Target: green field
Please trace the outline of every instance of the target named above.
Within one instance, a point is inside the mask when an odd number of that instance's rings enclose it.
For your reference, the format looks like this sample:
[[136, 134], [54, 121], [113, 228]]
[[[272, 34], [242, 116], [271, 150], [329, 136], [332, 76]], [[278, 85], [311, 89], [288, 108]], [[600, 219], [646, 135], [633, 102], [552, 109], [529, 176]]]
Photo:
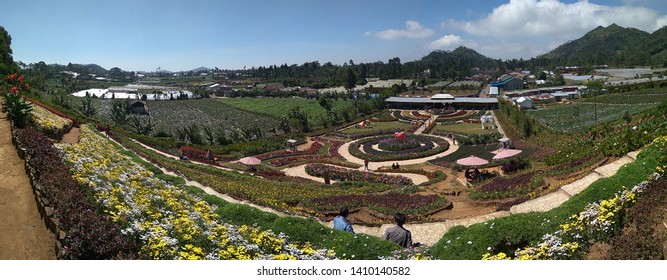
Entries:
[[599, 104], [578, 102], [578, 103], [556, 106], [538, 110], [528, 111], [527, 114], [544, 125], [560, 132], [571, 132], [578, 131], [590, 128], [596, 125], [596, 114], [598, 124], [614, 121], [620, 119], [627, 114], [631, 115], [637, 113], [644, 111], [656, 106], [656, 104], [619, 104], [597, 103]]
[[[215, 99], [216, 101], [241, 110], [274, 117], [279, 119], [287, 116], [291, 109], [297, 106], [307, 114], [309, 122], [315, 124], [320, 124], [320, 118], [327, 115], [326, 110], [320, 106], [316, 99], [294, 98], [222, 98], [220, 99]], [[343, 108], [348, 108], [353, 107], [353, 100], [333, 100], [332, 111], [336, 112]]]
[[437, 124], [434, 129], [436, 130], [456, 132], [457, 133], [470, 135], [471, 134], [491, 134], [499, 131], [496, 129], [482, 129], [481, 124], [477, 123], [446, 123], [444, 124]]
[[[192, 99], [190, 100], [156, 101], [147, 101], [152, 119], [155, 124], [155, 131], [163, 131], [174, 134], [176, 129], [183, 128], [195, 123], [200, 127], [209, 126], [215, 131], [223, 129], [227, 130], [244, 128], [248, 129], [256, 125], [265, 133], [270, 131], [274, 128], [278, 128], [278, 119], [260, 114], [256, 114], [237, 109], [215, 101], [211, 99]], [[98, 117], [106, 120], [112, 123], [110, 115], [111, 105], [112, 100], [108, 99], [93, 99], [98, 109]], [[77, 107], [81, 102], [80, 98], [73, 97], [72, 104]]]
[[589, 102], [603, 103], [610, 104], [642, 104], [659, 103], [667, 99], [667, 93], [663, 92], [657, 92], [653, 90], [647, 90], [645, 91], [640, 91], [628, 93], [608, 94], [591, 97], [586, 98], [584, 101]]

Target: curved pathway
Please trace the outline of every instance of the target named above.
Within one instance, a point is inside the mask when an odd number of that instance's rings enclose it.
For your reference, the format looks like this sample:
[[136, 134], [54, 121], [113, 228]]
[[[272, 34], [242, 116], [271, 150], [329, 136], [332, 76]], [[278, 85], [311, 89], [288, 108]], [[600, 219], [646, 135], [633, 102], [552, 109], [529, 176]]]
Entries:
[[[426, 157], [414, 159], [406, 160], [381, 161], [375, 162], [373, 161], [369, 162], [369, 169], [376, 170], [381, 167], [386, 167], [390, 166], [394, 163], [398, 163], [403, 166], [423, 163], [436, 158], [445, 156], [453, 153], [458, 150], [459, 146], [452, 143], [452, 141], [446, 138], [435, 135], [429, 135], [435, 137], [439, 137], [446, 140], [449, 144], [449, 148], [445, 151], [441, 153]], [[364, 160], [354, 156], [349, 153], [349, 148], [350, 144], [355, 141], [351, 141], [344, 144], [339, 147], [338, 152], [347, 161], [362, 165], [363, 166], [358, 169], [363, 170]]]
[[[408, 224], [404, 226], [412, 232], [413, 240], [429, 246], [434, 245], [452, 227], [461, 225], [468, 226], [515, 214], [531, 212], [544, 212], [557, 207], [574, 195], [582, 191], [599, 178], [612, 176], [624, 165], [634, 161], [639, 151], [634, 151], [615, 161], [599, 167], [587, 176], [561, 187], [557, 191], [545, 196], [534, 199], [512, 207], [509, 211], [501, 211], [468, 218], [429, 223]], [[289, 216], [313, 219], [325, 226], [332, 227], [332, 221], [327, 222], [299, 215], [288, 214], [269, 208], [256, 205], [247, 201], [240, 201], [224, 194], [220, 194], [211, 188], [194, 181], [190, 181], [184, 178], [187, 184], [201, 188], [207, 193], [218, 197], [232, 203], [240, 203], [282, 216]], [[378, 237], [382, 237], [385, 230], [394, 224], [384, 224], [372, 227], [359, 225], [354, 225], [355, 232], [362, 233]], [[399, 161], [400, 164], [417, 164], [433, 158], [453, 153], [459, 147], [451, 145], [455, 148], [440, 154], [425, 158], [410, 160]], [[352, 162], [363, 164], [363, 160], [353, 157], [347, 153], [348, 142], [339, 148], [339, 153]], [[395, 163], [397, 161], [375, 162], [375, 165]], [[175, 176], [179, 175], [161, 168], [163, 172]]]
[[[323, 183], [325, 179], [309, 175], [305, 170], [306, 164], [301, 165], [289, 168], [283, 169], [281, 171], [285, 172], [286, 175], [305, 178], [315, 181]], [[370, 172], [374, 174], [385, 175], [393, 175], [406, 177], [412, 180], [413, 184], [418, 185], [429, 180], [425, 175], [410, 173], [401, 173], [379, 172], [374, 172]], [[340, 166], [336, 166], [334, 167], [358, 171], [357, 169], [353, 169]], [[337, 181], [331, 180], [330, 183], [334, 183]]]
[[0, 260], [56, 260], [55, 249], [55, 236], [46, 226], [39, 213], [28, 177], [26, 174], [24, 162], [18, 155], [16, 149], [12, 143], [10, 125], [4, 114], [0, 114], [0, 160], [2, 167], [0, 175]]

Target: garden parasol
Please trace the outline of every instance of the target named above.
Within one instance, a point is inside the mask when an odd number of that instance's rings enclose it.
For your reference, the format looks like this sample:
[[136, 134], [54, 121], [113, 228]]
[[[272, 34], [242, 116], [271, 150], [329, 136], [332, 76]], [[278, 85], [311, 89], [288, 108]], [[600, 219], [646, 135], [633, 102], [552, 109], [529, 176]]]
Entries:
[[486, 160], [473, 155], [468, 157], [457, 160], [456, 163], [460, 165], [469, 166], [477, 166], [484, 165], [489, 163], [490, 162]]
[[240, 159], [239, 162], [243, 164], [250, 165], [256, 165], [261, 163], [261, 160], [255, 157], [251, 157], [253, 156], [249, 157], [245, 157]]
[[522, 150], [510, 149], [505, 149], [498, 152], [494, 157], [493, 155], [493, 159], [499, 159], [508, 158], [516, 155], [522, 152]]

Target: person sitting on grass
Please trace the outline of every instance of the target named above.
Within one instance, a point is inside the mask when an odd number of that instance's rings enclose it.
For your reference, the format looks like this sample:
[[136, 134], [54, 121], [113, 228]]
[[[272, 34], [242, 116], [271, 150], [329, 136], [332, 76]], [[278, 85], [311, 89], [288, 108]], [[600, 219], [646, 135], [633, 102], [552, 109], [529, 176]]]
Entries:
[[339, 215], [334, 218], [333, 223], [333, 228], [336, 229], [354, 233], [354, 231], [351, 223], [347, 220], [347, 216], [349, 215], [349, 210], [346, 206], [339, 210]]
[[411, 236], [411, 232], [403, 227], [406, 220], [406, 216], [402, 213], [398, 213], [394, 215], [394, 219], [397, 225], [393, 227], [387, 229], [383, 236], [384, 240], [396, 242], [396, 243], [405, 248], [416, 247], [420, 245], [418, 242], [413, 244]]

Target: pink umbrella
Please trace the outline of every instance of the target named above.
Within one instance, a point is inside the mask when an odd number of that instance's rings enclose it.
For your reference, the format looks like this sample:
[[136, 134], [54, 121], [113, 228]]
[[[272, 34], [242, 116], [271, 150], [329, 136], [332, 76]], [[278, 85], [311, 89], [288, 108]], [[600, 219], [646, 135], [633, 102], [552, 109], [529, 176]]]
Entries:
[[471, 166], [477, 166], [487, 164], [490, 162], [486, 160], [475, 156], [474, 155], [468, 157], [457, 160], [456, 163], [460, 165]]
[[245, 157], [240, 159], [239, 162], [243, 164], [250, 165], [256, 165], [261, 163], [261, 160], [255, 157], [251, 157], [253, 156], [249, 157]]
[[493, 155], [493, 159], [501, 159], [511, 157], [516, 155], [522, 152], [522, 150], [510, 149], [505, 149], [501, 151], [494, 156]]

